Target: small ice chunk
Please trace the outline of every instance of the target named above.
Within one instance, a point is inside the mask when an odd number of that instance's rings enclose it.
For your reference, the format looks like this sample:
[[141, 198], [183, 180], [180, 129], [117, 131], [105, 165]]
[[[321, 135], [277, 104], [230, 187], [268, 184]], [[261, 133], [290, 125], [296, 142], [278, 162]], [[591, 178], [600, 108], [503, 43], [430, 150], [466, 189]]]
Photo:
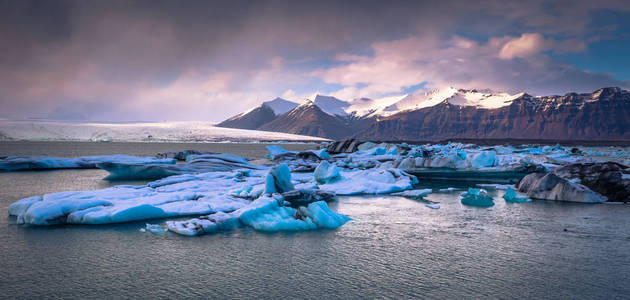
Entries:
[[274, 145], [270, 145], [266, 147], [268, 151], [268, 153], [266, 156], [266, 158], [273, 160], [275, 157], [281, 154], [283, 154], [289, 152], [282, 147], [283, 146]]
[[398, 196], [416, 198], [421, 198], [431, 193], [433, 189], [420, 189], [418, 190], [408, 190], [391, 194], [391, 195]]
[[495, 189], [506, 190], [515, 186], [511, 184], [477, 184], [477, 186], [484, 187], [494, 188]]
[[337, 166], [328, 162], [328, 161], [323, 160], [317, 167], [314, 172], [314, 176], [315, 180], [318, 184], [322, 184], [331, 183], [341, 179], [341, 175]]
[[531, 202], [531, 201], [528, 197], [518, 195], [512, 188], [508, 188], [505, 193], [506, 194], [502, 197], [506, 200], [506, 202], [516, 203], [520, 203]]
[[148, 231], [155, 234], [165, 234], [167, 229], [158, 224], [152, 224], [146, 223], [145, 231], [142, 232]]
[[461, 203], [465, 205], [481, 207], [490, 207], [494, 205], [493, 199], [482, 189], [469, 188], [467, 192], [463, 193], [462, 196]]
[[433, 209], [440, 209], [440, 205], [438, 204], [425, 204], [426, 207]]
[[444, 188], [437, 190], [440, 192], [450, 192], [455, 191], [460, 189], [453, 187], [447, 187], [449, 188]]

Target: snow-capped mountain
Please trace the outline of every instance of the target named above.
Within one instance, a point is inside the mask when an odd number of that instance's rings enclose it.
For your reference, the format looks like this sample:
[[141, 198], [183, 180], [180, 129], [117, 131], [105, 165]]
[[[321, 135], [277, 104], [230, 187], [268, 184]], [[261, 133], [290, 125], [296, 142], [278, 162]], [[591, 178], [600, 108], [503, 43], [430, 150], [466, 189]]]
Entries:
[[317, 106], [324, 112], [330, 115], [344, 116], [348, 114], [347, 110], [351, 103], [336, 98], [331, 96], [316, 95], [315, 99], [314, 99], [313, 103]]
[[278, 116], [283, 114], [293, 109], [300, 104], [293, 102], [278, 97], [272, 100], [264, 102], [260, 105], [242, 113], [236, 115], [216, 125], [216, 126], [220, 127], [244, 129], [249, 129], [253, 130], [273, 120]]
[[440, 140], [454, 138], [472, 138], [569, 139], [630, 140], [630, 92], [617, 88], [604, 88], [591, 93], [582, 94], [570, 93], [563, 96], [534, 97], [524, 93], [514, 94], [493, 92], [489, 90], [468, 90], [449, 87], [433, 91], [377, 99], [361, 98], [345, 101], [329, 96], [317, 95], [314, 101], [307, 101], [301, 105], [289, 101], [294, 108], [283, 113], [277, 113], [265, 104], [224, 121], [218, 126], [276, 131], [299, 134], [306, 134], [335, 139], [347, 137], [354, 137], [373, 140]]

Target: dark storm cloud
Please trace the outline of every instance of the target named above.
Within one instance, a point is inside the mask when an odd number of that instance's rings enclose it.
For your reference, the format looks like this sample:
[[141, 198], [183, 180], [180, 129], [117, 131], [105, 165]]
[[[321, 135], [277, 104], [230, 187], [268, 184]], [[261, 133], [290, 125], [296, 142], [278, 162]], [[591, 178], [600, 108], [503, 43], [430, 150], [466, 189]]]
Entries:
[[[323, 81], [333, 87], [340, 85], [346, 89], [339, 94], [350, 97], [359, 93], [347, 93], [357, 86], [373, 86], [362, 91], [395, 92], [407, 84], [389, 84], [385, 90], [368, 78], [354, 81], [336, 80], [335, 72], [346, 72], [347, 63], [333, 59], [344, 53], [378, 61], [389, 54], [374, 52], [374, 44], [408, 40], [437, 47], [396, 68], [384, 70], [392, 73], [420, 73], [437, 78], [400, 77], [402, 81], [448, 82], [431, 69], [440, 58], [439, 49], [455, 37], [464, 37], [482, 45], [491, 39], [509, 36], [515, 39], [527, 32], [541, 35], [544, 41], [587, 40], [610, 32], [591, 23], [589, 16], [594, 9], [627, 10], [625, 1], [608, 1], [596, 4], [583, 1], [526, 2], [418, 1], [0, 1], [0, 101], [3, 117], [55, 116], [121, 120], [140, 119], [196, 119], [217, 120], [251, 105], [260, 100], [280, 94], [301, 97]], [[502, 78], [500, 88], [517, 88], [519, 83], [505, 81], [500, 69], [494, 68], [491, 77], [469, 81], [491, 85], [493, 78]], [[484, 47], [472, 50], [485, 53], [483, 65], [515, 67], [519, 64], [492, 60]], [[464, 64], [453, 77], [484, 75], [468, 71]], [[607, 75], [598, 75], [598, 82], [625, 84]], [[559, 90], [572, 88], [571, 79], [563, 76]], [[526, 73], [544, 72], [545, 68], [529, 68]], [[575, 82], [582, 82], [585, 78], [578, 69]], [[514, 56], [516, 60], [535, 59]], [[427, 68], [417, 72], [412, 68]], [[354, 74], [359, 77], [370, 72]]]

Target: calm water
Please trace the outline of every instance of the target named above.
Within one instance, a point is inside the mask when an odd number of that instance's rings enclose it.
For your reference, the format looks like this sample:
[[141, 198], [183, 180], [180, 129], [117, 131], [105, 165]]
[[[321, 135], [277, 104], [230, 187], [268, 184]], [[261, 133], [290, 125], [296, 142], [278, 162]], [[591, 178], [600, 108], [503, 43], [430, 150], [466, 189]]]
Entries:
[[[6, 212], [10, 202], [32, 195], [74, 189], [97, 189], [113, 185], [101, 179], [107, 174], [99, 170], [68, 170], [62, 171], [0, 173], [0, 292], [0, 298], [81, 298], [170, 298], [448, 298], [629, 298], [630, 292], [630, 205], [584, 205], [541, 201], [525, 204], [505, 204], [501, 191], [490, 191], [496, 198], [496, 205], [490, 209], [471, 208], [460, 205], [458, 192], [430, 194], [427, 199], [440, 202], [442, 209], [428, 209], [423, 202], [397, 197], [342, 197], [330, 207], [355, 219], [335, 231], [265, 234], [246, 229], [198, 237], [184, 237], [173, 234], [157, 235], [139, 232], [144, 222], [102, 226], [25, 227], [16, 225]], [[68, 156], [125, 153], [140, 155], [190, 148], [210, 151], [234, 153], [257, 158], [264, 156], [264, 145], [203, 144], [81, 143], [13, 143], [0, 143], [0, 155], [43, 155]], [[445, 187], [458, 185], [425, 182], [422, 187]], [[292, 149], [309, 148], [304, 145], [286, 145]]]

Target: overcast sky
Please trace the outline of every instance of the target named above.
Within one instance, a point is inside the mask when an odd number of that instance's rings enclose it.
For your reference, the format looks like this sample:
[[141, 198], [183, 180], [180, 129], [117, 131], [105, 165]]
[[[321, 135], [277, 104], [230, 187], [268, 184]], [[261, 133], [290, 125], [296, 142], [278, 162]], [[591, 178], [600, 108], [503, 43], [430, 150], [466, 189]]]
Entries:
[[317, 93], [333, 95], [343, 99], [395, 95], [449, 86], [461, 88], [486, 88], [509, 92], [524, 91], [534, 95], [561, 94], [572, 91], [589, 92], [604, 86], [630, 87], [630, 6], [627, 0], [608, 1], [388, 1], [57, 1], [0, 0], [0, 118], [44, 118], [105, 121], [220, 120], [277, 96], [293, 100], [302, 100]]

